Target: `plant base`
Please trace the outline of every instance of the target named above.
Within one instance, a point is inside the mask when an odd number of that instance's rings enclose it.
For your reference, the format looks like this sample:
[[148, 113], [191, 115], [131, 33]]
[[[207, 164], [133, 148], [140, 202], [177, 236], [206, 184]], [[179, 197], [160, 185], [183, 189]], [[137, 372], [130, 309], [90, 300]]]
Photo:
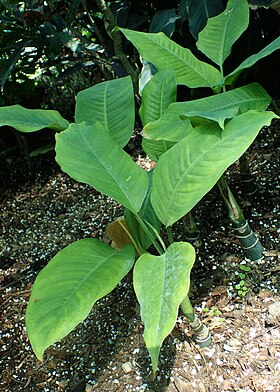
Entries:
[[209, 331], [207, 327], [200, 321], [196, 315], [195, 315], [194, 319], [190, 324], [193, 330], [193, 337], [196, 343], [202, 348], [210, 346], [212, 342], [212, 339]]
[[244, 222], [246, 223], [238, 225], [238, 227], [236, 223], [234, 228], [235, 234], [241, 244], [246, 256], [247, 257], [254, 262], [258, 261], [263, 259], [263, 253], [264, 249], [260, 242], [258, 238], [252, 230], [249, 225], [247, 221]]

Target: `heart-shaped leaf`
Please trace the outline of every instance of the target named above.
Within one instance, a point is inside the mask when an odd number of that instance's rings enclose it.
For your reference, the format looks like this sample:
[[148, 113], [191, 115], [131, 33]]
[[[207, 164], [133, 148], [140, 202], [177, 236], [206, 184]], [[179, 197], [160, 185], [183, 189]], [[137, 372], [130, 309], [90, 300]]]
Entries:
[[190, 272], [195, 260], [195, 250], [189, 243], [179, 242], [170, 245], [165, 254], [159, 256], [155, 256], [147, 253], [141, 256], [136, 262], [133, 275], [133, 282], [136, 295], [140, 305], [142, 319], [145, 327], [144, 334], [144, 340], [149, 351], [152, 362], [153, 372], [155, 374], [157, 368], [159, 352], [163, 341], [170, 333], [174, 327], [176, 320], [179, 306], [183, 300], [188, 294], [190, 282]]

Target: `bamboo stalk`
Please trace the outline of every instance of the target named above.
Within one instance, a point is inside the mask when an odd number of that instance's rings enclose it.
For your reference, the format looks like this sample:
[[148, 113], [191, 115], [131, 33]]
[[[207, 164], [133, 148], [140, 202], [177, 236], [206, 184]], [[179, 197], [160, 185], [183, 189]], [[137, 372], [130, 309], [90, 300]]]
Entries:
[[223, 199], [227, 208], [228, 212], [229, 219], [232, 224], [234, 228], [235, 234], [241, 245], [245, 253], [246, 257], [255, 262], [264, 258], [263, 253], [264, 249], [259, 240], [259, 239], [252, 230], [249, 225], [245, 218], [241, 209], [233, 195], [223, 175], [218, 182], [218, 186]]
[[199, 238], [199, 234], [196, 223], [195, 222], [191, 213], [190, 211], [188, 214], [187, 214], [182, 218], [184, 226], [186, 230], [185, 235], [185, 239], [188, 241], [192, 242], [192, 243], [197, 241]]
[[193, 331], [193, 336], [195, 341], [201, 348], [206, 347], [208, 347], [212, 342], [211, 336], [209, 331], [208, 329], [201, 321], [196, 315], [192, 306], [190, 300], [188, 296], [186, 296], [180, 306], [183, 313], [188, 319], [191, 327]]

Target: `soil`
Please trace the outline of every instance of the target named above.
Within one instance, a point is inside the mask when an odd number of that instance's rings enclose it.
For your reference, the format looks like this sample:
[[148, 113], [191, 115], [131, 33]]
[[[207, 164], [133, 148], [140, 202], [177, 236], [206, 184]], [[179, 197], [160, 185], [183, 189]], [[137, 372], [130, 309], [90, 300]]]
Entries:
[[[65, 338], [46, 350], [43, 363], [37, 360], [30, 346], [25, 327], [25, 312], [32, 285], [38, 273], [61, 248], [80, 238], [89, 237], [103, 238], [106, 224], [118, 216], [122, 215], [122, 211], [116, 203], [83, 184], [76, 183], [60, 170], [56, 164], [52, 153], [33, 158], [29, 167], [25, 160], [14, 157], [1, 161], [1, 212], [0, 221], [1, 239], [0, 279], [1, 311], [0, 338], [1, 350], [0, 367], [1, 373], [0, 390], [4, 392], [23, 391], [45, 392], [66, 391], [114, 391], [195, 392], [252, 391], [257, 392], [280, 391], [280, 325], [279, 230], [277, 226], [279, 178], [279, 141], [276, 136], [279, 131], [279, 122], [275, 121], [271, 127], [263, 129], [248, 153], [251, 171], [260, 187], [257, 198], [251, 199], [242, 194], [237, 164], [232, 165], [228, 173], [230, 185], [242, 205], [251, 226], [259, 236], [265, 249], [265, 258], [256, 264], [246, 260], [229, 224], [226, 212], [217, 190], [213, 189], [196, 207], [194, 215], [199, 227], [201, 240], [196, 242], [197, 250], [197, 260], [192, 275], [191, 299], [197, 314], [210, 329], [213, 342], [210, 347], [201, 349], [195, 344], [186, 318], [179, 314], [174, 330], [163, 344], [156, 379], [152, 379], [149, 357], [142, 338], [143, 328], [136, 299], [132, 287], [131, 276], [127, 276], [120, 285], [95, 306], [87, 319]], [[244, 296], [237, 287], [242, 279], [242, 264], [251, 267], [245, 278]], [[174, 227], [178, 240], [184, 240], [185, 230], [181, 222]], [[150, 163], [140, 156], [140, 162]]]

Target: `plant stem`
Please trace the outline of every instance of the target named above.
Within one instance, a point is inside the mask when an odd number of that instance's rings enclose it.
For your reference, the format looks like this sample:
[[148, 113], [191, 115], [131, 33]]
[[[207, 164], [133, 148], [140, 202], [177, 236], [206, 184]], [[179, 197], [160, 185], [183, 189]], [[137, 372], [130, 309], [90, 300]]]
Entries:
[[168, 226], [167, 225], [166, 230], [168, 238], [169, 244], [172, 244], [174, 241], [172, 233], [171, 228], [172, 227]]
[[223, 175], [217, 183], [222, 196], [228, 210], [229, 219], [233, 226], [235, 231], [235, 234], [241, 244], [246, 256], [253, 261], [257, 261], [263, 259], [263, 253], [264, 249], [261, 244], [258, 238], [251, 229], [249, 225], [244, 216], [242, 211], [234, 197]]
[[194, 312], [192, 305], [188, 296], [186, 296], [180, 306], [183, 313], [188, 319], [194, 334], [193, 335], [194, 338], [196, 343], [201, 347], [208, 347], [211, 343], [211, 337], [210, 333], [208, 329], [199, 319]]
[[161, 245], [162, 248], [164, 252], [166, 251], [166, 247], [164, 242], [163, 240], [157, 231], [147, 220], [143, 220], [143, 221], [152, 231], [155, 235], [158, 241]]
[[257, 193], [258, 192], [258, 188], [255, 182], [255, 178], [251, 175], [248, 161], [247, 157], [246, 152], [239, 158], [239, 163], [240, 171], [244, 193], [249, 196], [251, 196]]
[[186, 230], [186, 237], [185, 237], [187, 241], [194, 242], [199, 239], [199, 234], [197, 228], [197, 226], [195, 222], [191, 213], [190, 211], [188, 214], [187, 214], [182, 218], [184, 226], [185, 226]]
[[128, 59], [123, 50], [122, 43], [122, 36], [120, 31], [116, 30], [117, 25], [113, 14], [111, 10], [107, 5], [104, 0], [96, 0], [96, 1], [104, 16], [109, 26], [108, 32], [111, 37], [113, 41], [115, 55], [121, 63], [127, 73], [131, 76], [133, 83], [136, 88], [137, 85], [137, 74]]
[[160, 255], [162, 255], [164, 252], [157, 242], [154, 237], [141, 218], [138, 214], [135, 214], [135, 216], [138, 222], [144, 231], [150, 239], [152, 243]]

